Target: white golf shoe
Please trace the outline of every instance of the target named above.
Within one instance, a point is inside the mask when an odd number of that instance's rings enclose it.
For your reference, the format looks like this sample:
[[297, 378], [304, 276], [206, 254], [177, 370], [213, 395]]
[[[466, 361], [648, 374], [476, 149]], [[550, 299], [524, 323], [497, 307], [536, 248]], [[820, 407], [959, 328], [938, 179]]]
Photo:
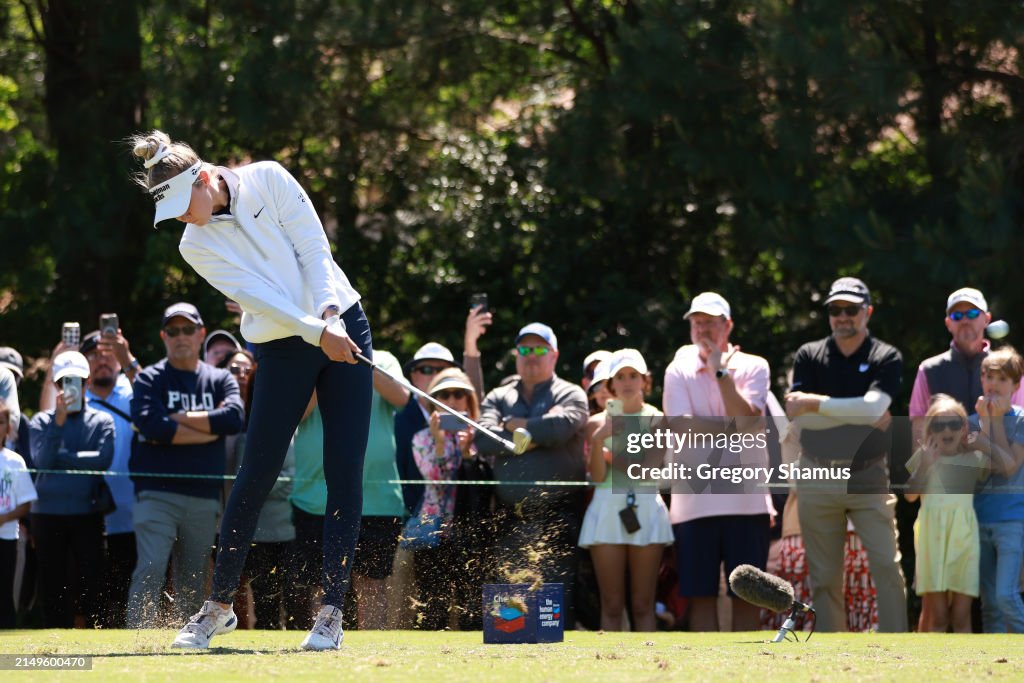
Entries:
[[238, 622], [232, 607], [224, 609], [212, 601], [206, 601], [199, 612], [193, 616], [181, 630], [172, 644], [172, 648], [204, 649], [209, 647], [209, 643], [213, 636], [228, 633], [235, 630]]
[[305, 650], [339, 650], [344, 636], [342, 621], [342, 613], [340, 609], [329, 605], [323, 605], [318, 613], [314, 626], [301, 644], [301, 648]]

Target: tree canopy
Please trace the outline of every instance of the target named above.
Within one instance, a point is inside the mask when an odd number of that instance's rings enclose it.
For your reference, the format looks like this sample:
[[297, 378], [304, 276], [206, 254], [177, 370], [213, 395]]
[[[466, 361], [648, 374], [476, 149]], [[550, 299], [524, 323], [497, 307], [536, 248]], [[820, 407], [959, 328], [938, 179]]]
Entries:
[[0, 341], [34, 358], [48, 354], [63, 320], [93, 321], [102, 311], [117, 311], [136, 354], [149, 363], [163, 355], [156, 329], [163, 306], [183, 298], [198, 304], [212, 327], [233, 324], [220, 296], [191, 271], [176, 251], [181, 228], [150, 229], [152, 205], [130, 178], [138, 169], [122, 141], [136, 131], [159, 128], [191, 144], [205, 160], [226, 165], [276, 158], [303, 182], [324, 221], [338, 261], [362, 293], [378, 346], [405, 358], [428, 339], [459, 349], [469, 294], [486, 290], [497, 320], [481, 343], [491, 383], [512, 369], [506, 353], [517, 327], [535, 319], [549, 322], [560, 336], [560, 373], [576, 380], [581, 359], [594, 348], [638, 347], [659, 375], [689, 333], [682, 316], [695, 293], [715, 289], [733, 304], [736, 343], [767, 358], [780, 378], [799, 344], [829, 332], [819, 302], [831, 279], [859, 275], [872, 287], [877, 305], [871, 331], [903, 350], [909, 383], [917, 363], [949, 342], [941, 321], [946, 294], [962, 285], [985, 290], [996, 317], [1011, 319], [1024, 303], [1024, 290], [1013, 286], [1024, 185], [1023, 77], [1024, 5], [986, 0], [835, 2], [824, 0], [602, 0], [437, 2], [420, 0], [179, 0], [151, 4], [127, 0], [0, 0]]

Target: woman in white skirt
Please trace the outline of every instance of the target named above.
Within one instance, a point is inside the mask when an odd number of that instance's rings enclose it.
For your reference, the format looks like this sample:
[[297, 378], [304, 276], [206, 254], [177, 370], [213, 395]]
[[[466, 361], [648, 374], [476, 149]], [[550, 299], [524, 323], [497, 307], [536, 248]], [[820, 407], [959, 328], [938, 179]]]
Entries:
[[[659, 569], [664, 547], [674, 542], [667, 508], [656, 487], [645, 484], [634, 485], [624, 472], [612, 472], [613, 449], [618, 456], [627, 455], [622, 432], [648, 431], [652, 419], [663, 415], [658, 409], [646, 403], [644, 399], [651, 386], [651, 378], [643, 356], [636, 349], [621, 349], [612, 355], [608, 387], [615, 398], [608, 401], [605, 411], [594, 416], [595, 428], [590, 445], [589, 470], [596, 488], [582, 525], [579, 546], [590, 550], [599, 586], [601, 603], [601, 629], [608, 631], [624, 631], [623, 615], [626, 601], [626, 568], [629, 567], [632, 627], [634, 631], [656, 631], [655, 596]], [[636, 423], [625, 431], [621, 421], [616, 422], [616, 438], [613, 446], [611, 416], [634, 418]], [[622, 461], [616, 457], [616, 467]]]

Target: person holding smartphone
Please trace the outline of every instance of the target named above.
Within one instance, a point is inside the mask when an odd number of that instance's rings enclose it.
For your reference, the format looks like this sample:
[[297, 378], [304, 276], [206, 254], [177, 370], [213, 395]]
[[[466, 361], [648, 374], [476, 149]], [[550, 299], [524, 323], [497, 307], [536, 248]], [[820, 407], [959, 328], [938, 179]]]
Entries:
[[372, 337], [358, 294], [333, 258], [322, 224], [306, 192], [281, 165], [270, 160], [229, 169], [202, 161], [189, 145], [172, 141], [164, 132], [154, 131], [132, 137], [133, 153], [145, 163], [137, 179], [155, 201], [154, 225], [172, 218], [186, 224], [178, 249], [187, 262], [209, 283], [242, 308], [241, 331], [246, 340], [255, 344], [260, 370], [255, 382], [247, 444], [242, 466], [225, 508], [210, 599], [179, 633], [173, 647], [206, 648], [214, 635], [232, 631], [238, 623], [231, 608], [255, 529], [258, 514], [279, 473], [291, 439], [315, 388], [324, 424], [324, 470], [329, 491], [324, 526], [323, 602], [315, 623], [301, 646], [308, 650], [339, 649], [343, 637], [342, 606], [349, 585], [362, 502], [361, 475], [369, 425], [372, 384], [371, 367], [356, 362], [354, 352], [372, 359]]
[[[413, 458], [423, 479], [432, 482], [425, 487], [418, 511], [412, 520], [434, 518], [439, 521], [440, 532], [433, 547], [416, 549], [414, 553], [414, 570], [419, 601], [422, 605], [416, 626], [426, 630], [443, 630], [448, 626], [449, 610], [462, 556], [459, 548], [454, 545], [451, 530], [455, 510], [456, 486], [437, 483], [454, 480], [463, 459], [475, 457], [474, 430], [454, 416], [446, 415], [432, 405], [428, 426], [415, 434], [412, 441]], [[469, 376], [459, 369], [451, 368], [438, 373], [429, 386], [430, 395], [453, 410], [463, 413], [475, 421], [479, 418], [479, 401]], [[456, 420], [453, 424], [446, 417]]]
[[77, 576], [79, 601], [88, 627], [98, 626], [102, 615], [104, 510], [100, 509], [97, 493], [104, 480], [98, 474], [65, 474], [57, 471], [78, 470], [102, 471], [109, 468], [113, 459], [115, 427], [112, 416], [84, 404], [81, 386], [90, 376], [90, 364], [79, 351], [64, 351], [55, 357], [52, 364], [52, 378], [57, 390], [54, 409], [41, 411], [32, 418], [30, 430], [35, 466], [48, 471], [39, 473], [35, 483], [38, 499], [31, 504], [32, 534], [38, 559], [40, 592], [43, 606], [43, 623], [45, 628], [72, 628], [75, 612], [68, 584], [68, 567], [74, 565]]

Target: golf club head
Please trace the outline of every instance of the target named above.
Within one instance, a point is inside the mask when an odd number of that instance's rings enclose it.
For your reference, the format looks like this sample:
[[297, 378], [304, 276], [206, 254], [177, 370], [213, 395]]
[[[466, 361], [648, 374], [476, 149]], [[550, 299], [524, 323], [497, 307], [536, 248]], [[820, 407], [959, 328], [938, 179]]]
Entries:
[[513, 437], [514, 453], [518, 455], [526, 451], [530, 445], [532, 440], [531, 434], [524, 428], [516, 428], [513, 433]]

